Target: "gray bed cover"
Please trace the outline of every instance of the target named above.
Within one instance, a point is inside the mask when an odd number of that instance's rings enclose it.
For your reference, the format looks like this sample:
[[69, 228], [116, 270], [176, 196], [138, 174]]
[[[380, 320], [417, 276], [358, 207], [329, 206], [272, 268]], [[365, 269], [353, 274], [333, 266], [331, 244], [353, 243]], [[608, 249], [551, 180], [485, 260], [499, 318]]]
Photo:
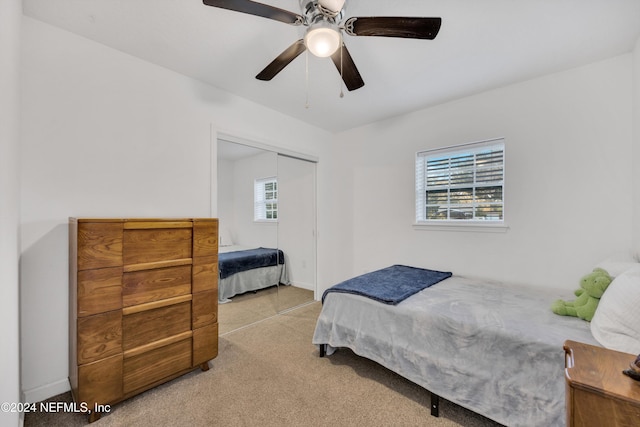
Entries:
[[416, 294], [395, 306], [383, 304], [362, 296], [338, 293], [328, 294], [318, 319], [312, 343], [351, 348], [356, 354], [375, 361], [432, 392], [446, 399], [508, 426], [565, 426], [564, 341], [568, 339], [599, 345], [591, 335], [589, 323], [580, 319], [555, 315], [550, 310], [551, 303], [557, 298], [572, 299], [572, 293], [542, 288], [510, 286], [454, 276]]
[[[258, 290], [281, 283], [286, 285], [290, 284], [286, 264], [280, 264], [276, 266], [264, 267], [239, 272], [223, 279], [219, 279], [218, 286], [218, 299], [219, 303], [229, 302], [232, 297], [246, 292]], [[219, 247], [219, 253], [226, 253], [250, 249], [252, 248], [238, 245]]]

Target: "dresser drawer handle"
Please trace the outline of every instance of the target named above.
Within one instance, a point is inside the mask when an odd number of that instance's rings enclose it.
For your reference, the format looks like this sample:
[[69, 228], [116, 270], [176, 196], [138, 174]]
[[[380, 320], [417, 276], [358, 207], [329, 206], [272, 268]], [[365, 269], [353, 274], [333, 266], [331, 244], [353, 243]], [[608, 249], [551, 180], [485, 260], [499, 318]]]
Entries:
[[155, 349], [169, 345], [192, 337], [194, 333], [190, 330], [177, 335], [176, 335], [146, 344], [123, 352], [123, 356], [125, 359], [139, 355]]
[[131, 272], [163, 268], [170, 267], [186, 265], [191, 265], [193, 260], [190, 258], [184, 258], [182, 259], [150, 262], [146, 263], [132, 264], [124, 266], [123, 269], [124, 273]]
[[124, 225], [124, 229], [158, 229], [181, 228], [192, 228], [194, 224], [190, 221], [126, 221], [125, 219]]
[[192, 300], [192, 294], [185, 295], [176, 297], [133, 306], [123, 308], [122, 312], [124, 316], [145, 311], [152, 310], [158, 308], [164, 307]]

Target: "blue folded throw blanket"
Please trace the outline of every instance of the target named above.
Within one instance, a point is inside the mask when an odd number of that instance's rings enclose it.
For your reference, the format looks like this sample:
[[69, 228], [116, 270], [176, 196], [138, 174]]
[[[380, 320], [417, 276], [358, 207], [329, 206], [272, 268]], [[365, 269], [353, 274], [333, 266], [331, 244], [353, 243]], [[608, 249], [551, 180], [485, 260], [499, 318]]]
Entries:
[[285, 263], [283, 251], [274, 249], [260, 248], [223, 253], [219, 254], [218, 264], [219, 270], [219, 278], [223, 279], [239, 272], [263, 267], [274, 266]]
[[394, 265], [389, 267], [352, 278], [333, 286], [324, 292], [322, 298], [322, 303], [329, 292], [349, 293], [364, 296], [386, 304], [395, 305], [414, 294], [452, 276], [452, 272], [443, 272], [401, 265]]

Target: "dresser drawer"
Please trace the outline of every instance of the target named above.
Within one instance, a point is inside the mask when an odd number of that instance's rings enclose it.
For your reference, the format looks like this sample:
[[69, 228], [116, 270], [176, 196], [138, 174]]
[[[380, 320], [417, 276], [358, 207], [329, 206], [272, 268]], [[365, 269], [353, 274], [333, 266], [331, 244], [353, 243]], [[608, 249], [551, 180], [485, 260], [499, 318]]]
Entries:
[[207, 290], [213, 290], [217, 292], [218, 278], [219, 274], [218, 269], [218, 255], [207, 257], [193, 258], [192, 279], [192, 292], [195, 293]]
[[97, 402], [99, 404], [104, 404], [116, 401], [120, 399], [122, 395], [123, 383], [123, 354], [119, 354], [84, 365], [78, 366], [79, 388], [74, 388], [75, 398], [77, 402], [86, 402], [89, 408], [93, 408]]
[[122, 267], [114, 267], [110, 268], [105, 268], [80, 271], [77, 275], [77, 313], [78, 317], [83, 317], [115, 310], [122, 308], [122, 277], [123, 271]]
[[193, 257], [205, 257], [217, 255], [218, 251], [218, 235], [217, 231], [218, 227], [217, 221], [205, 220], [194, 220], [193, 225]]
[[193, 294], [192, 309], [192, 328], [194, 329], [202, 327], [212, 323], [217, 323], [217, 305], [218, 303], [216, 291], [206, 291]]
[[[185, 228], [175, 228], [129, 229], [130, 225], [125, 223], [123, 250], [123, 261], [125, 265], [139, 264], [190, 258], [192, 257], [192, 231], [190, 223], [186, 223]], [[176, 223], [177, 227], [182, 223]]]
[[85, 364], [122, 353], [122, 314], [121, 310], [117, 310], [109, 312], [81, 318], [77, 318], [77, 364]]
[[204, 327], [193, 330], [193, 364], [194, 366], [205, 363], [216, 357], [218, 353], [218, 323], [214, 323]]
[[125, 351], [176, 335], [191, 329], [191, 301], [185, 301], [180, 303], [124, 315], [122, 320], [123, 338], [123, 348]]
[[166, 299], [191, 293], [191, 265], [183, 265], [183, 266], [128, 272], [123, 274], [122, 305], [125, 307]]
[[192, 342], [191, 337], [187, 339], [155, 349], [133, 357], [125, 358], [123, 371], [123, 386], [125, 395], [152, 384], [176, 373], [191, 368], [192, 356]]
[[79, 222], [77, 225], [77, 267], [78, 271], [100, 268], [122, 266], [123, 234], [123, 225], [119, 222], [101, 222], [91, 223]]

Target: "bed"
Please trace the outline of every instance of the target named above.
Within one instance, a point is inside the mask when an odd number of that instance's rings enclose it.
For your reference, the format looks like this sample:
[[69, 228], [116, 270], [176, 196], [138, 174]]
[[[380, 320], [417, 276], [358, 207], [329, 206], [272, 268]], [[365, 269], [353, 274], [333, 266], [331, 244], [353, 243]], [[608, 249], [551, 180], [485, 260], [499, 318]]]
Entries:
[[235, 245], [219, 246], [218, 265], [219, 274], [218, 293], [218, 303], [230, 302], [232, 297], [246, 292], [259, 290], [279, 284], [289, 284], [284, 254], [282, 250], [269, 248], [258, 248]]
[[[345, 290], [327, 291], [323, 296], [323, 306], [317, 322], [312, 342], [320, 346], [321, 357], [341, 347], [349, 348], [359, 355], [371, 359], [428, 390], [432, 395], [432, 414], [436, 415], [439, 396], [498, 422], [510, 426], [561, 426], [565, 424], [564, 341], [568, 339], [598, 345], [590, 331], [589, 323], [580, 319], [555, 315], [550, 311], [550, 304], [556, 299], [570, 296], [563, 292], [546, 289], [509, 286], [452, 275], [444, 278], [424, 289], [415, 292], [397, 304], [387, 303]], [[384, 269], [368, 275], [380, 274]]]

